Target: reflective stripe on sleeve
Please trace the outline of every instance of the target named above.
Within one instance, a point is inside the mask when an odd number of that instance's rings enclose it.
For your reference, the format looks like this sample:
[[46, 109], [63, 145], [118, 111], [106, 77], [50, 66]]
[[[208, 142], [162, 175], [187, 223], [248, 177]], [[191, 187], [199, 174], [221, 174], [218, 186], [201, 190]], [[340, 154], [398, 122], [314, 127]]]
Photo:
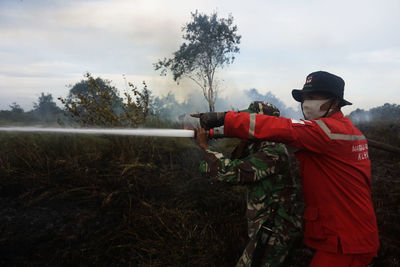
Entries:
[[331, 131], [325, 123], [321, 120], [315, 120], [315, 121], [319, 127], [323, 130], [330, 139], [334, 140], [338, 140], [353, 141], [362, 140], [366, 139], [364, 135], [352, 135], [340, 134], [332, 133]]
[[249, 132], [249, 139], [254, 139], [255, 126], [256, 120], [256, 114], [254, 113], [252, 114], [250, 114]]
[[291, 119], [292, 124], [300, 124], [304, 125], [306, 123], [304, 121], [293, 119]]

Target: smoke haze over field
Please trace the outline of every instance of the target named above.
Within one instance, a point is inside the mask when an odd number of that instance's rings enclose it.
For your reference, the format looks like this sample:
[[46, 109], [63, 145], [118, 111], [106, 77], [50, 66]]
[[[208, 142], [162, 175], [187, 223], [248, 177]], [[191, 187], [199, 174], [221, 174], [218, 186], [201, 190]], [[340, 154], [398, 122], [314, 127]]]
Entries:
[[[265, 101], [275, 105], [280, 111], [282, 116], [298, 119], [303, 117], [301, 112], [298, 108], [294, 109], [286, 106], [283, 102], [270, 92], [268, 92], [264, 95], [260, 93], [257, 89], [252, 89], [234, 93], [227, 97], [218, 98], [216, 102], [216, 111], [240, 110], [247, 109], [249, 105], [252, 101]], [[183, 103], [179, 103], [176, 99], [175, 95], [172, 93], [166, 96], [160, 97], [156, 97], [153, 99], [156, 106], [163, 109], [160, 113], [166, 117], [175, 120], [180, 116], [184, 114], [199, 113], [208, 111], [208, 105], [204, 98], [200, 92], [193, 92], [187, 96], [187, 97]]]
[[[215, 1], [151, 0], [121, 0], [53, 1], [47, 0], [27, 1], [1, 0], [0, 5], [0, 32], [2, 39], [0, 46], [0, 109], [7, 109], [12, 102], [16, 102], [28, 111], [41, 92], [49, 92], [55, 97], [65, 97], [69, 90], [64, 85], [77, 83], [88, 70], [94, 76], [112, 80], [118, 88], [124, 89], [122, 74], [126, 74], [127, 80], [139, 85], [144, 79], [155, 95], [162, 96], [172, 91], [180, 102], [199, 90], [195, 84], [184, 80], [177, 86], [171, 76], [161, 77], [154, 70], [152, 65], [158, 59], [171, 56], [181, 43], [181, 27], [190, 20], [190, 12], [196, 11], [209, 14], [215, 10], [222, 18], [231, 13], [242, 37], [241, 50], [232, 66], [220, 70], [219, 77], [222, 81], [219, 104], [224, 109], [228, 106], [246, 107], [248, 103], [244, 91], [255, 87], [262, 96], [271, 91], [286, 107], [297, 109], [299, 105], [290, 97], [292, 88], [301, 88], [308, 73], [318, 70], [325, 70], [343, 77], [346, 82], [345, 98], [355, 104], [344, 108], [345, 115], [358, 108], [367, 109], [389, 103], [400, 103], [400, 36], [396, 33], [400, 27], [400, 4], [398, 0], [367, 1], [363, 0], [347, 1], [342, 0], [314, 1], [305, 0], [273, 1], [256, 0], [251, 2], [220, 0]], [[202, 101], [191, 97], [191, 101]]]

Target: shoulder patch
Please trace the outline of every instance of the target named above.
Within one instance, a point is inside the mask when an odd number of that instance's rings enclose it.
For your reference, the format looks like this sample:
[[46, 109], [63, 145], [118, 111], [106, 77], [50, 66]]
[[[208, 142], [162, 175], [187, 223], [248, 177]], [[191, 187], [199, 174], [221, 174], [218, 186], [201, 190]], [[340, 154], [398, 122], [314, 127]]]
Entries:
[[292, 124], [305, 124], [304, 121], [293, 119], [291, 119]]
[[303, 120], [291, 119], [292, 124], [299, 126], [302, 125], [313, 125], [313, 121], [307, 120]]

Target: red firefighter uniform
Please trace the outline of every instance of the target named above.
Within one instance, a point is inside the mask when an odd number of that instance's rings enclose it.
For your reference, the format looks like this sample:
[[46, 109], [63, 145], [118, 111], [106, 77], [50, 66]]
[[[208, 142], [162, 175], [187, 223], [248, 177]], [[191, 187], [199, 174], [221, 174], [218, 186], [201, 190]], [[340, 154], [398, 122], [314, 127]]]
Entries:
[[224, 135], [248, 139], [265, 139], [284, 143], [298, 148], [296, 155], [299, 161], [302, 180], [304, 199], [306, 206], [304, 216], [305, 222], [304, 243], [314, 249], [333, 253], [356, 254], [372, 253], [375, 257], [379, 245], [377, 225], [371, 197], [371, 179], [367, 140], [357, 128], [340, 111], [326, 118], [321, 118], [310, 121], [306, 120], [295, 120], [286, 118], [235, 112], [230, 111], [226, 115], [224, 123]]

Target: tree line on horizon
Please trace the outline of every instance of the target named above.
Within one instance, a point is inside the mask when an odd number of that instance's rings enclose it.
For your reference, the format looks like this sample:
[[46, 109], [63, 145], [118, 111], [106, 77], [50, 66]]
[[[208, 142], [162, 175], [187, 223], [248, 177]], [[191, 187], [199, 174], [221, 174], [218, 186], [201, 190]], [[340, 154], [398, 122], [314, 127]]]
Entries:
[[[79, 122], [83, 126], [115, 126], [136, 127], [145, 120], [146, 116], [172, 121], [177, 121], [180, 116], [195, 112], [203, 112], [206, 107], [204, 102], [199, 101], [199, 95], [194, 93], [189, 95], [185, 101], [179, 102], [174, 94], [170, 92], [164, 96], [155, 96], [144, 82], [141, 90], [129, 82], [129, 87], [121, 96], [118, 89], [112, 85], [110, 80], [99, 78], [93, 78], [88, 72], [84, 79], [69, 87], [69, 92], [66, 98], [58, 98], [63, 108], [58, 106], [52, 94], [42, 92], [30, 111], [25, 111], [18, 103], [14, 102], [9, 105], [9, 110], [0, 110], [0, 124], [15, 123], [28, 123], [62, 124], [68, 122]], [[384, 105], [372, 108], [368, 110], [358, 109], [351, 112], [348, 116], [355, 124], [362, 124], [375, 122], [386, 123], [400, 122], [400, 105], [385, 103]], [[281, 112], [281, 116], [293, 118], [302, 118], [301, 111], [288, 107], [276, 96], [271, 91], [264, 94], [253, 88], [243, 92], [245, 97], [250, 101], [266, 101], [275, 105]], [[229, 101], [219, 97], [216, 103], [217, 110], [238, 110], [238, 107], [233, 106]], [[108, 117], [113, 123], [100, 119], [89, 122], [90, 118], [96, 117], [95, 113]], [[131, 121], [130, 125], [127, 121]]]
[[[51, 93], [41, 93], [31, 110], [25, 111], [16, 101], [9, 105], [9, 110], [0, 110], [0, 124], [22, 124], [27, 123], [62, 124], [75, 122], [82, 126], [136, 127], [148, 117], [171, 121], [176, 121], [183, 115], [195, 112], [204, 112], [207, 108], [205, 102], [195, 93], [189, 94], [185, 101], [179, 102], [174, 93], [170, 92], [164, 96], [155, 96], [144, 81], [142, 90], [130, 82], [121, 97], [121, 90], [112, 85], [111, 81], [99, 77], [95, 78], [87, 72], [84, 79], [69, 87], [68, 95], [64, 98], [55, 99]], [[291, 117], [302, 114], [292, 108], [288, 107], [277, 97], [272, 92], [268, 92], [264, 95], [254, 88], [244, 91], [244, 97], [248, 99], [248, 103], [243, 103], [242, 108], [254, 100], [271, 102], [281, 110], [282, 116]], [[218, 98], [215, 104], [218, 110], [237, 110], [240, 109], [224, 98]], [[56, 104], [57, 99], [62, 106]]]

